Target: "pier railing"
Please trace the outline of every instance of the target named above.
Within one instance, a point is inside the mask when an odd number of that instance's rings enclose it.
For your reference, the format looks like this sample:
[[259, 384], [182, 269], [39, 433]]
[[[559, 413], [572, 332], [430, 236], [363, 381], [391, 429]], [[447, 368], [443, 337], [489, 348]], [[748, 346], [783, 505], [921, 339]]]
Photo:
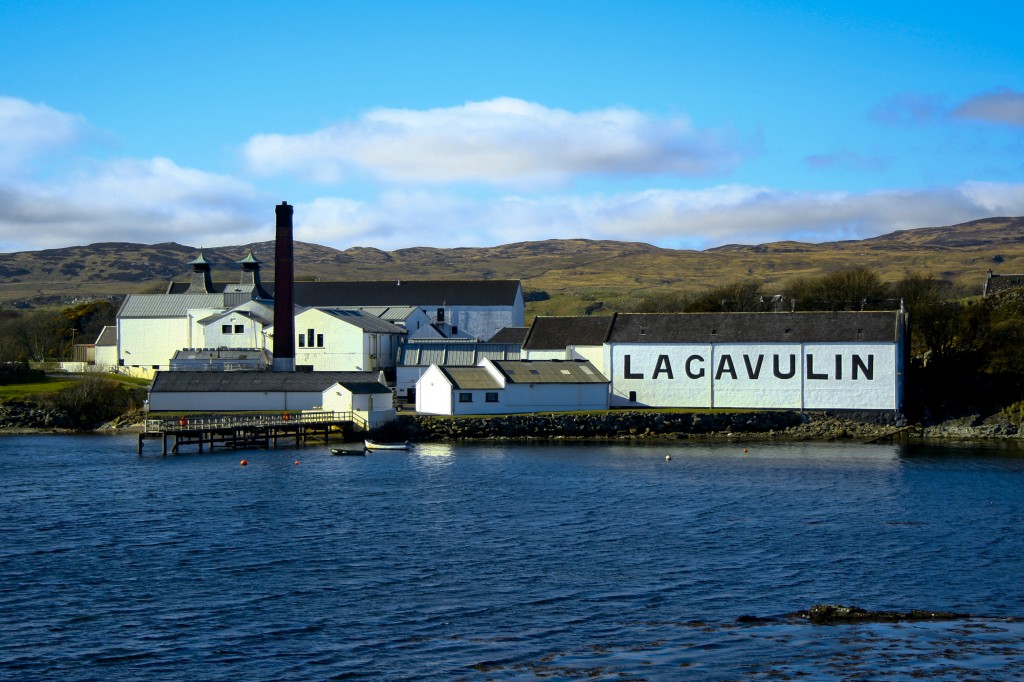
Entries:
[[171, 418], [149, 419], [145, 420], [145, 431], [149, 433], [166, 433], [239, 427], [280, 427], [292, 425], [307, 425], [349, 422], [365, 429], [368, 421], [359, 414], [349, 411], [305, 411], [298, 413], [287, 412], [249, 415], [191, 415]]

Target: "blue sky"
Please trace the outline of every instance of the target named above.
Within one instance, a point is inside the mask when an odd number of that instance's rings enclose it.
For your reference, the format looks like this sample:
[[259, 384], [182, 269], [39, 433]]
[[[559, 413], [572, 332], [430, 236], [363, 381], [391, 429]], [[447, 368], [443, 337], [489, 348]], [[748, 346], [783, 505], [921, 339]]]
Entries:
[[698, 250], [728, 243], [862, 238], [905, 228], [953, 224], [987, 216], [1024, 215], [1024, 8], [1016, 3], [820, 2], [375, 2], [86, 2], [2, 0], [0, 15], [0, 251], [30, 250], [108, 241], [216, 246], [272, 239], [275, 203], [295, 204], [296, 239], [336, 247], [482, 246], [552, 238], [616, 239]]

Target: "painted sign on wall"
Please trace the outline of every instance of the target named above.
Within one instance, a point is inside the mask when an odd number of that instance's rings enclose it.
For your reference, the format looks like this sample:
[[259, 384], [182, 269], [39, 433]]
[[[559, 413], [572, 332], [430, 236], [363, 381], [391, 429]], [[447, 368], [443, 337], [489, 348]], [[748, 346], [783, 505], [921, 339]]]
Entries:
[[799, 409], [897, 409], [899, 384], [896, 343], [779, 343], [775, 344], [611, 344], [606, 368], [612, 379], [613, 405], [638, 404], [651, 406]]

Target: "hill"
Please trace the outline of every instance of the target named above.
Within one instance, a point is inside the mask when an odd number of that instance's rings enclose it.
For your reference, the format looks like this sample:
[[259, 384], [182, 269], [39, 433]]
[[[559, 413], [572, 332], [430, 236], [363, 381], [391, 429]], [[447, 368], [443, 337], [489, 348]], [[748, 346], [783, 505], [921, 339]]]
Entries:
[[[789, 280], [855, 266], [869, 266], [890, 282], [916, 271], [943, 278], [965, 293], [980, 294], [988, 270], [1007, 273], [1024, 273], [1024, 218], [996, 217], [956, 225], [903, 230], [869, 239], [820, 243], [778, 242], [755, 245], [729, 245], [701, 251], [664, 249], [644, 243], [574, 239], [515, 243], [486, 248], [410, 248], [391, 251], [357, 247], [342, 251], [314, 244], [295, 242], [296, 278], [327, 280], [521, 278], [534, 314], [577, 314], [586, 309], [612, 308], [629, 299], [655, 292], [678, 290], [697, 292], [722, 284], [750, 278], [764, 283], [767, 290], [780, 289]], [[106, 296], [163, 291], [168, 281], [188, 279], [198, 248], [171, 242], [151, 245], [107, 242], [68, 248], [0, 254], [0, 305], [63, 303]], [[203, 249], [216, 281], [235, 281], [239, 270], [236, 264], [251, 249], [263, 262], [264, 279], [273, 281], [274, 242]]]

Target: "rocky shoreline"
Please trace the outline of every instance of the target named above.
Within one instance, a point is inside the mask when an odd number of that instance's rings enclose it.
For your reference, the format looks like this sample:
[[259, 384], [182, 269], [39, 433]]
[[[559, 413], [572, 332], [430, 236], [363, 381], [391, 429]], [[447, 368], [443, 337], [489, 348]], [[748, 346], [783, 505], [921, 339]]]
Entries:
[[[928, 425], [909, 425], [900, 415], [807, 413], [792, 411], [726, 412], [688, 412], [618, 410], [609, 412], [506, 415], [479, 417], [447, 417], [401, 413], [397, 421], [370, 434], [374, 438], [428, 442], [562, 440], [680, 440], [689, 439], [751, 441], [765, 440], [879, 442], [926, 440], [1024, 440], [1024, 431], [1002, 415], [986, 418], [975, 414]], [[0, 402], [0, 434], [31, 433], [81, 433], [71, 428], [71, 419], [57, 410], [28, 401]], [[138, 431], [141, 427], [142, 414], [129, 414], [111, 422], [96, 426], [91, 432], [109, 433]]]

